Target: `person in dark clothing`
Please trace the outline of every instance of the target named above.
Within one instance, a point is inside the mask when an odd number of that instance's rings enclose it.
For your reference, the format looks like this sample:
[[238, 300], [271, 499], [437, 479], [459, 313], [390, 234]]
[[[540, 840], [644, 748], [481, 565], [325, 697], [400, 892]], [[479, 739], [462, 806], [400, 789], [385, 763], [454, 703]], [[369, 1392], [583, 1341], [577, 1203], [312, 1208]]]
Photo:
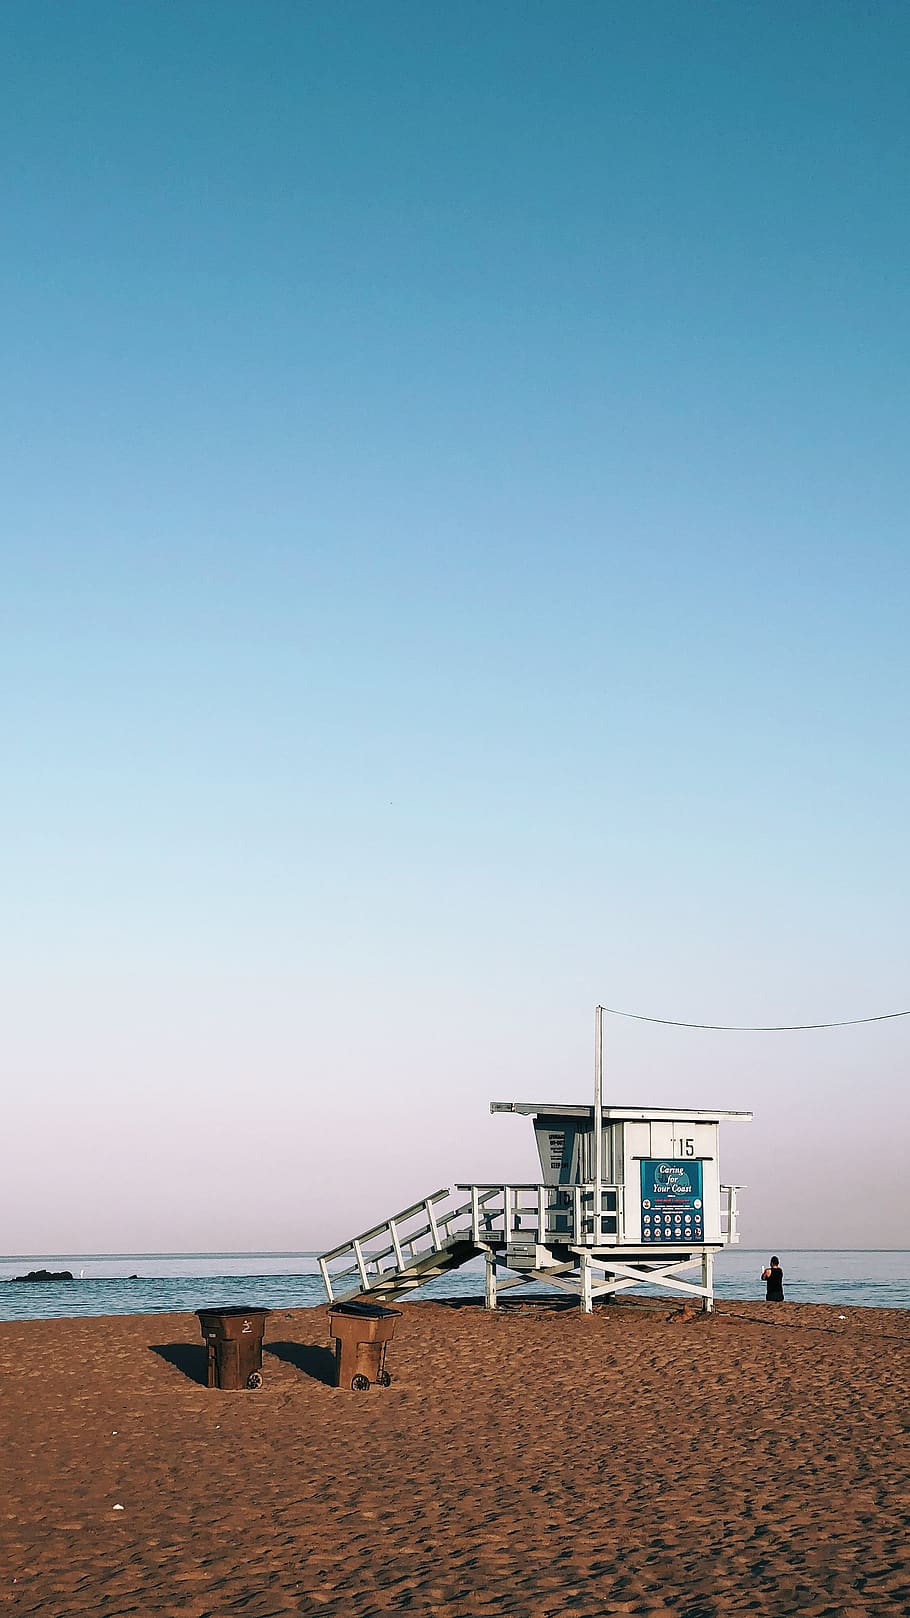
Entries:
[[766, 1283], [766, 1301], [784, 1302], [783, 1281], [784, 1272], [776, 1255], [771, 1257], [769, 1265], [762, 1271], [762, 1278]]

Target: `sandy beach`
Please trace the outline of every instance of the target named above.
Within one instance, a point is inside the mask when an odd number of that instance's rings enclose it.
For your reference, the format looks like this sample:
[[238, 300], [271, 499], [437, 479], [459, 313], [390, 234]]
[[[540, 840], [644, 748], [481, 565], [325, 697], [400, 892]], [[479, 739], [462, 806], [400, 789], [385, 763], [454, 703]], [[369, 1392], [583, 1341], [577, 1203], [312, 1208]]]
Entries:
[[0, 1325], [3, 1487], [0, 1529], [0, 1610], [56, 1618], [173, 1614], [184, 1618], [402, 1612], [448, 1618], [624, 1614], [704, 1618], [736, 1613], [851, 1617], [904, 1614], [910, 1606], [907, 1548], [907, 1383], [910, 1312], [757, 1304], [720, 1305], [714, 1316], [674, 1319], [672, 1303], [606, 1307], [585, 1318], [575, 1310], [517, 1303], [488, 1316], [477, 1305], [406, 1303], [388, 1359], [394, 1385], [357, 1395], [332, 1388], [326, 1308], [282, 1312], [269, 1319], [261, 1391], [230, 1394], [204, 1387], [204, 1351], [194, 1315], [163, 1315]]

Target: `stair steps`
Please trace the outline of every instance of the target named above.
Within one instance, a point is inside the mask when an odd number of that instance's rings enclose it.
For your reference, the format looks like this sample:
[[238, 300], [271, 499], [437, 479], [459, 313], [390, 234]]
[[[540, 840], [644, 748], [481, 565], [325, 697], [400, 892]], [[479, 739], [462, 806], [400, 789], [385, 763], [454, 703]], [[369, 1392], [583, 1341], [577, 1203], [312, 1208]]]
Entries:
[[402, 1211], [391, 1219], [319, 1258], [319, 1265], [330, 1303], [370, 1295], [385, 1298], [400, 1296], [466, 1263], [484, 1249], [472, 1235], [471, 1203], [451, 1208], [451, 1192], [447, 1188]]

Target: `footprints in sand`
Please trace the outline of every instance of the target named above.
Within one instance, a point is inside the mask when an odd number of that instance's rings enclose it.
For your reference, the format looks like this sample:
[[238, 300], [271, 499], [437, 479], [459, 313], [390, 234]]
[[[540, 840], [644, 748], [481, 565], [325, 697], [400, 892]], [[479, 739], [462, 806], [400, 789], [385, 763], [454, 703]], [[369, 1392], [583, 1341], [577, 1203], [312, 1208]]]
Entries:
[[[394, 1341], [393, 1386], [354, 1398], [305, 1373], [292, 1358], [265, 1355], [265, 1386], [254, 1396], [210, 1393], [150, 1349], [155, 1342], [193, 1340], [195, 1319], [151, 1317], [101, 1322], [40, 1322], [0, 1328], [0, 1429], [8, 1489], [0, 1522], [0, 1611], [28, 1618], [284, 1618], [288, 1614], [368, 1618], [395, 1613], [431, 1618], [601, 1618], [625, 1612], [655, 1618], [804, 1618], [896, 1618], [910, 1606], [904, 1544], [907, 1433], [903, 1416], [910, 1321], [882, 1311], [855, 1311], [849, 1335], [830, 1331], [830, 1311], [794, 1306], [787, 1327], [665, 1308], [613, 1307], [591, 1317], [543, 1309], [498, 1315], [407, 1303]], [[316, 1345], [326, 1337], [325, 1311], [308, 1310], [281, 1324], [287, 1339]], [[89, 1389], [79, 1371], [79, 1356], [106, 1371]]]

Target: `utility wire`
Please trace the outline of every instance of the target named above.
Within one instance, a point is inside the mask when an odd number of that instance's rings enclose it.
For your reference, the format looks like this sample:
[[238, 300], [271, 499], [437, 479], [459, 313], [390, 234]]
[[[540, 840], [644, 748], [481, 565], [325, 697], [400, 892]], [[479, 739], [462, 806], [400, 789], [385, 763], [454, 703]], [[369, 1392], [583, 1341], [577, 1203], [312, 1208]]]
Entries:
[[722, 1025], [683, 1021], [636, 1014], [604, 1006], [602, 1010], [613, 1016], [666, 1026], [713, 1031], [750, 1032], [779, 1032], [810, 1031], [855, 1026], [896, 1019], [910, 1016], [910, 1009], [867, 1017], [837, 1021], [797, 1025]]

